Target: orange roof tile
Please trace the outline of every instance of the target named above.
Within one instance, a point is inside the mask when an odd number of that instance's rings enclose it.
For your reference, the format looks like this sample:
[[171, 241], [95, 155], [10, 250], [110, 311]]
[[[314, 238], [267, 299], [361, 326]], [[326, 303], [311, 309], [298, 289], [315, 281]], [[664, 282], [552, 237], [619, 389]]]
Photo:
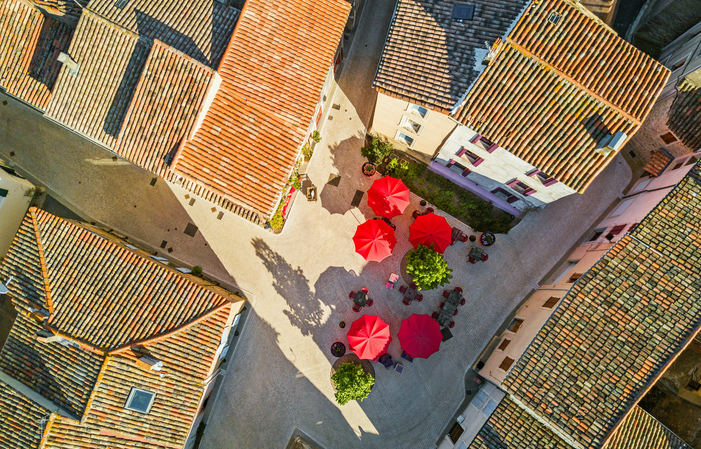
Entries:
[[249, 0], [244, 7], [218, 71], [222, 78], [221, 87], [208, 110], [202, 126], [184, 148], [175, 166], [175, 171], [238, 203], [254, 208], [265, 218], [271, 215], [289, 175], [302, 144], [343, 31], [350, 6], [343, 0], [281, 2], [270, 0]]
[[73, 28], [45, 15], [21, 0], [7, 0], [0, 3], [0, 85], [10, 94], [40, 109], [45, 109], [61, 65], [57, 60], [58, 53], [67, 51], [73, 32]]
[[670, 153], [663, 148], [660, 148], [654, 152], [650, 160], [644, 165], [643, 170], [655, 177], [661, 175], [664, 171], [672, 162], [675, 158]]

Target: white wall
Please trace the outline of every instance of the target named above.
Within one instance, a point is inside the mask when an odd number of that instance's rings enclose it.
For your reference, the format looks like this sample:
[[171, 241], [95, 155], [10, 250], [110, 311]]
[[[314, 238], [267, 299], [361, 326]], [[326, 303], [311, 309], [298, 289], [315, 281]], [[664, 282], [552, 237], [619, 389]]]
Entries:
[[28, 209], [33, 197], [33, 193], [34, 185], [22, 178], [13, 175], [0, 168], [0, 210], [0, 255], [0, 259], [2, 259], [10, 247], [16, 233]]
[[[463, 125], [458, 125], [450, 136], [436, 158], [436, 162], [446, 166], [449, 161], [453, 160], [472, 171], [466, 178], [490, 191], [500, 187], [521, 199], [510, 204], [521, 211], [535, 207], [540, 207], [561, 198], [577, 192], [560, 181], [546, 188], [537, 176], [528, 176], [525, 174], [537, 168], [527, 163], [500, 146], [490, 154], [482, 145], [469, 143], [479, 133]], [[505, 185], [515, 178], [537, 191], [529, 196], [525, 196]], [[482, 163], [475, 167], [456, 155], [463, 147], [483, 159]], [[463, 171], [459, 167], [453, 166], [456, 171]]]

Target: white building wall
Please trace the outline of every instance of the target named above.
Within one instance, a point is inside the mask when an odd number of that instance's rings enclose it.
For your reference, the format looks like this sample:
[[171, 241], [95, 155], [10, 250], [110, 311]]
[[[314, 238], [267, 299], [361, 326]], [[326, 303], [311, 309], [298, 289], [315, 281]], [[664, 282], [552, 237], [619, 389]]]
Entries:
[[34, 189], [34, 185], [27, 180], [11, 174], [0, 168], [0, 259], [2, 259], [10, 247], [16, 233], [26, 213], [33, 198]]
[[[447, 166], [451, 160], [455, 162], [450, 169], [462, 174], [465, 167], [471, 171], [466, 178], [490, 192], [496, 189], [500, 188], [517, 197], [518, 201], [509, 204], [522, 211], [532, 208], [540, 207], [576, 192], [575, 190], [560, 182], [546, 187], [538, 176], [528, 176], [528, 173], [538, 169], [503, 148], [498, 147], [490, 153], [481, 143], [474, 144], [470, 142], [479, 134], [466, 126], [458, 125], [441, 149], [435, 161], [443, 165]], [[516, 179], [536, 191], [527, 196], [506, 185]], [[457, 156], [463, 147], [484, 160], [479, 165], [475, 166], [464, 156]]]

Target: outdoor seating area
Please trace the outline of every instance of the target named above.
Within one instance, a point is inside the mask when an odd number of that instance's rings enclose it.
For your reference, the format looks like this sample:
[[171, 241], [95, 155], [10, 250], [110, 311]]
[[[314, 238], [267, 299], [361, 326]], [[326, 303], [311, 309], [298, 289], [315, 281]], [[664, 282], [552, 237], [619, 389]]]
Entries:
[[432, 318], [443, 327], [453, 328], [455, 324], [453, 317], [458, 315], [458, 307], [466, 304], [466, 300], [463, 295], [463, 291], [461, 287], [456, 287], [452, 290], [444, 290], [442, 297], [446, 299], [439, 306], [439, 311], [437, 311], [432, 314]]
[[354, 305], [352, 310], [359, 313], [363, 307], [370, 307], [374, 304], [373, 300], [369, 298], [369, 290], [365, 288], [358, 291], [351, 291], [349, 294], [349, 298], [353, 300]]

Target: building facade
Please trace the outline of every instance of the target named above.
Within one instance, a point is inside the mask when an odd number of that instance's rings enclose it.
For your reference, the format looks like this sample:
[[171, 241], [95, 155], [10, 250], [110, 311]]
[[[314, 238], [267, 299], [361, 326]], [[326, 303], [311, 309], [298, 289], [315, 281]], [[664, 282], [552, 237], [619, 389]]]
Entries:
[[0, 216], [2, 219], [0, 222], [0, 258], [2, 258], [10, 247], [16, 232], [29, 207], [34, 196], [35, 188], [30, 182], [18, 175], [11, 167], [7, 166], [0, 161]]

